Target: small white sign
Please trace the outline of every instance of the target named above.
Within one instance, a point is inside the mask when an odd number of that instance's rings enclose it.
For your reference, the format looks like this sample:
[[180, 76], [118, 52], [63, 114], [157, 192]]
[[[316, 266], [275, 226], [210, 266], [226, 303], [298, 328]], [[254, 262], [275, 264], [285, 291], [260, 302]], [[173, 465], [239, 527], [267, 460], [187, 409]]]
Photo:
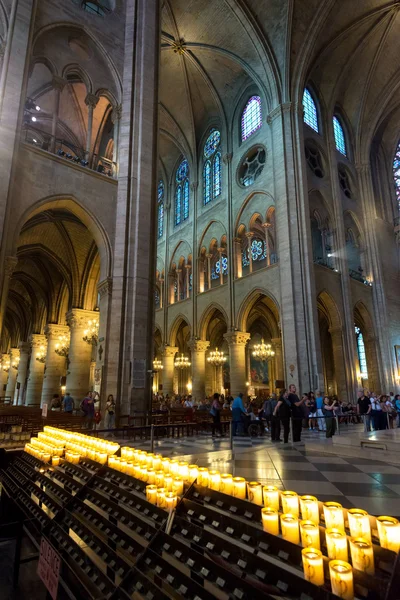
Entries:
[[49, 404], [45, 403], [42, 406], [42, 417], [47, 417], [48, 409], [48, 405]]

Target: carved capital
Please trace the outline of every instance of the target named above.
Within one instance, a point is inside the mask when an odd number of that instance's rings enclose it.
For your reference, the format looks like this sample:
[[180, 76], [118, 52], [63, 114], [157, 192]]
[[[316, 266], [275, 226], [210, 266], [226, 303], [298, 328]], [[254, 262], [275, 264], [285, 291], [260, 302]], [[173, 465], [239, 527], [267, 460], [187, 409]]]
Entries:
[[226, 252], [226, 248], [220, 247], [217, 249], [219, 254], [221, 255], [222, 253]]
[[233, 331], [228, 333], [224, 334], [224, 338], [227, 342], [229, 346], [234, 345], [238, 345], [245, 346], [250, 338], [250, 333], [237, 331]]
[[21, 357], [20, 356], [20, 349], [18, 348], [11, 348], [10, 351], [9, 355], [11, 358], [11, 360], [15, 358]]
[[122, 104], [118, 104], [113, 108], [111, 116], [112, 123], [114, 124], [121, 119], [122, 115]]
[[53, 74], [52, 81], [52, 85], [53, 89], [55, 89], [61, 92], [62, 92], [65, 86], [68, 82], [64, 79], [58, 76], [54, 75]]
[[198, 186], [198, 183], [199, 182], [195, 181], [191, 183], [190, 187], [193, 192], [195, 192], [197, 190]]
[[100, 301], [105, 295], [111, 295], [112, 291], [112, 278], [109, 277], [98, 283], [97, 290], [100, 297]]
[[11, 278], [14, 271], [18, 262], [18, 258], [13, 256], [7, 256], [5, 260], [5, 273], [6, 277]]
[[20, 355], [25, 354], [29, 354], [30, 348], [30, 343], [28, 342], [21, 342], [20, 341], [19, 346]]
[[47, 344], [46, 336], [42, 334], [32, 334], [31, 337], [30, 343], [32, 350], [37, 350], [42, 346], [46, 346]]
[[285, 113], [290, 111], [292, 108], [293, 104], [289, 102], [287, 103], [281, 104], [275, 107], [267, 116], [267, 123], [270, 124], [277, 118], [281, 116]]
[[68, 312], [66, 316], [68, 325], [71, 329], [85, 329], [89, 320], [99, 319], [99, 311], [91, 311], [79, 309], [74, 308]]
[[85, 104], [89, 107], [93, 108], [94, 109], [96, 107], [99, 100], [99, 97], [93, 94], [88, 93], [85, 98]]
[[178, 351], [179, 350], [178, 347], [166, 346], [164, 346], [163, 355], [163, 356], [173, 358]]
[[254, 232], [253, 232], [249, 231], [251, 232], [246, 232], [245, 236], [249, 239], [250, 239], [254, 237]]
[[266, 229], [268, 229], [272, 227], [272, 224], [267, 222], [266, 222], [262, 224], [262, 227]]
[[54, 337], [58, 338], [59, 336], [68, 335], [69, 333], [69, 327], [65, 325], [56, 324], [52, 324], [50, 323], [46, 325], [45, 330], [45, 334], [47, 339]]
[[194, 338], [192, 338], [189, 343], [188, 345], [192, 352], [206, 352], [210, 345], [209, 341], [198, 340]]
[[233, 157], [233, 153], [227, 153], [223, 155], [223, 160], [224, 164], [228, 164], [231, 163]]

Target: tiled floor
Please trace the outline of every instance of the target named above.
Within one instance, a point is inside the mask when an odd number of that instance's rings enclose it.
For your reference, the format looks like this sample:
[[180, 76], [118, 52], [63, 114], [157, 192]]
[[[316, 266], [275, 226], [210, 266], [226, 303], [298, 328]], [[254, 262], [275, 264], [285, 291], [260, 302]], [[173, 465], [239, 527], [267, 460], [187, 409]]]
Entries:
[[[303, 440], [319, 441], [320, 451], [307, 451], [304, 445], [288, 445], [273, 443], [266, 437], [260, 439], [238, 438], [234, 440], [233, 458], [228, 439], [212, 439], [210, 434], [195, 438], [167, 439], [156, 443], [154, 450], [168, 456], [189, 456], [190, 461], [252, 480], [276, 485], [282, 489], [289, 489], [301, 494], [314, 494], [322, 501], [332, 500], [339, 502], [347, 508], [355, 507], [362, 508], [375, 515], [386, 514], [393, 516], [400, 516], [400, 468], [380, 461], [361, 458], [348, 458], [324, 453], [325, 440], [322, 433], [306, 432], [302, 435]], [[129, 445], [149, 449], [149, 442], [137, 442]], [[357, 426], [352, 430], [357, 434]]]

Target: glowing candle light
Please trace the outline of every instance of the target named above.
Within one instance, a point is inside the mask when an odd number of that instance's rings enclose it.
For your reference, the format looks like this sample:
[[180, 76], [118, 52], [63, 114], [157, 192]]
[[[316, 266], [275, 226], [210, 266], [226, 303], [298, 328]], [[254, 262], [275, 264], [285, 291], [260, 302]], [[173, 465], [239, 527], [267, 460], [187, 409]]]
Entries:
[[247, 482], [247, 496], [249, 500], [250, 501], [260, 506], [264, 505], [263, 504], [262, 484], [258, 482]]
[[308, 495], [300, 496], [300, 504], [301, 512], [303, 520], [307, 521], [311, 521], [317, 525], [319, 525], [320, 520], [319, 515], [319, 510], [318, 501], [316, 497]]
[[187, 462], [183, 461], [184, 462], [180, 462], [179, 465], [178, 472], [179, 470], [179, 476], [182, 477], [183, 481], [188, 481], [189, 479], [189, 466]]
[[329, 558], [348, 562], [348, 552], [347, 537], [344, 531], [337, 528], [326, 529], [325, 533], [327, 549]]
[[146, 499], [151, 503], [155, 505], [157, 504], [157, 489], [156, 485], [147, 485], [146, 488]]
[[234, 494], [233, 493], [233, 479], [232, 474], [221, 474], [220, 488], [220, 492], [230, 495]]
[[362, 538], [370, 542], [371, 542], [371, 531], [369, 518], [368, 513], [364, 510], [355, 508], [353, 509], [349, 509], [347, 513], [348, 517], [349, 527], [352, 538]]
[[289, 514], [282, 514], [281, 517], [281, 523], [282, 537], [286, 540], [291, 542], [295, 544], [300, 544], [299, 525], [297, 516]]
[[200, 467], [198, 470], [198, 476], [197, 481], [200, 486], [208, 487], [209, 483], [209, 473], [208, 469], [204, 467]]
[[190, 482], [194, 482], [198, 477], [198, 466], [194, 464], [190, 465], [189, 466], [189, 480]]
[[299, 516], [299, 502], [297, 493], [292, 491], [285, 491], [281, 493], [282, 510], [284, 514], [289, 514], [293, 515], [297, 517]]
[[164, 487], [168, 492], [172, 492], [172, 489], [174, 478], [172, 475], [165, 475], [164, 480]]
[[334, 502], [325, 502], [323, 506], [325, 521], [325, 525], [327, 529], [336, 528], [344, 531], [344, 523], [343, 508], [341, 504]]
[[175, 493], [171, 492], [167, 492], [165, 495], [165, 505], [166, 509], [170, 512], [176, 508], [177, 502], [177, 496]]
[[60, 462], [60, 457], [58, 456], [53, 456], [52, 459], [52, 466], [59, 466]]
[[381, 516], [376, 519], [377, 524], [379, 537], [380, 541], [380, 545], [384, 548], [391, 550], [398, 553], [400, 548], [400, 524], [398, 520], [394, 518], [386, 516]]
[[147, 483], [151, 484], [155, 484], [155, 472], [153, 468], [148, 468], [147, 471]]
[[97, 459], [100, 464], [105, 465], [107, 463], [107, 459], [108, 457], [107, 453], [98, 453], [98, 455]]
[[334, 594], [345, 600], [353, 600], [354, 596], [353, 576], [352, 567], [347, 562], [340, 560], [331, 560], [329, 564], [330, 577], [333, 595]]
[[148, 453], [146, 457], [146, 463], [149, 469], [153, 467], [153, 463], [154, 453]]
[[242, 499], [246, 499], [246, 480], [242, 477], [234, 477], [233, 480], [233, 496]]
[[304, 520], [300, 522], [301, 543], [304, 548], [310, 547], [320, 550], [320, 537], [319, 526], [313, 522], [309, 520]]
[[168, 493], [166, 489], [164, 488], [158, 488], [157, 491], [157, 506], [161, 508], [165, 508], [166, 505], [165, 500], [165, 494]]
[[163, 458], [161, 462], [162, 464], [162, 468], [165, 473], [169, 473], [170, 471], [170, 459], [168, 458]]
[[164, 487], [164, 480], [165, 476], [164, 475], [164, 471], [163, 471], [160, 470], [155, 473], [155, 485], [158, 487]]
[[220, 472], [215, 470], [210, 470], [209, 473], [209, 487], [214, 490], [219, 491], [220, 489], [220, 483], [221, 479]]
[[265, 507], [261, 509], [262, 522], [264, 531], [265, 531], [274, 535], [279, 535], [279, 516], [278, 511], [269, 507]]
[[263, 492], [264, 506], [279, 511], [279, 489], [275, 486], [263, 486]]
[[179, 461], [175, 460], [170, 460], [170, 473], [175, 476], [179, 475], [178, 468], [179, 470]]
[[177, 476], [173, 478], [172, 491], [175, 495], [182, 496], [184, 492], [184, 483], [181, 476]]
[[322, 554], [319, 549], [311, 547], [307, 547], [302, 550], [302, 558], [304, 574], [305, 579], [309, 581], [315, 585], [320, 586], [324, 585], [324, 577], [323, 558]]
[[162, 457], [160, 454], [156, 454], [153, 458], [153, 467], [155, 471], [159, 471], [161, 468], [161, 463]]
[[353, 568], [373, 575], [375, 573], [373, 548], [371, 542], [363, 538], [350, 538], [350, 548], [352, 563]]

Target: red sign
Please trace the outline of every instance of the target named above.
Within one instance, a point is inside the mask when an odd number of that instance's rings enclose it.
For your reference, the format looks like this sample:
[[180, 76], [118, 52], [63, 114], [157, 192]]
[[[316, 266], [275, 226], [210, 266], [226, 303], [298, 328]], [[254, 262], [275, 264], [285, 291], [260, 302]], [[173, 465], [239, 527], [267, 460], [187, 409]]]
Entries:
[[37, 572], [47, 589], [53, 600], [57, 599], [58, 584], [61, 561], [61, 559], [58, 553], [48, 541], [44, 537], [41, 540], [40, 554]]

